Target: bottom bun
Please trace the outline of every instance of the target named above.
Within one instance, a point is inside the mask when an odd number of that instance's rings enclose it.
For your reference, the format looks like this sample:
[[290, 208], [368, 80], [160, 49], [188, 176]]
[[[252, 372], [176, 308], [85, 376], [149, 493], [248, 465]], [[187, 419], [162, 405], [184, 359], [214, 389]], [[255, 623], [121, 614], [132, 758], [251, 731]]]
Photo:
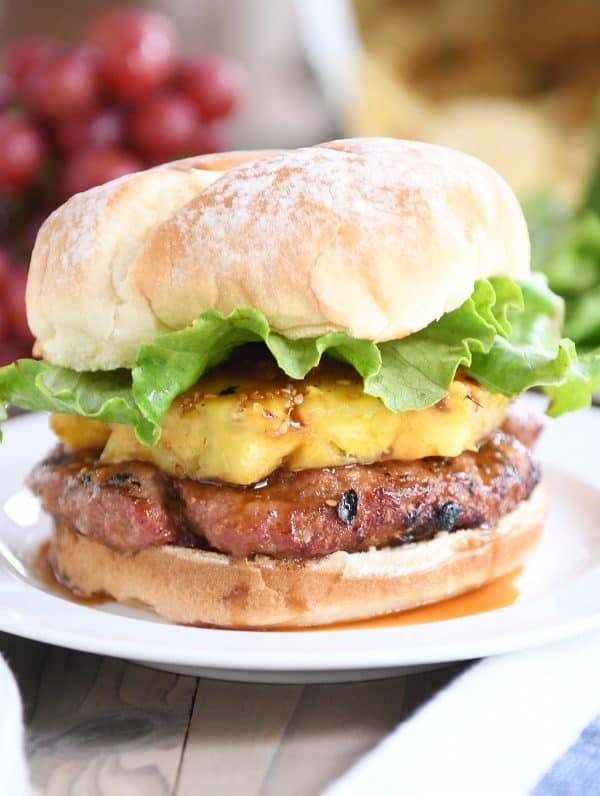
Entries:
[[72, 526], [56, 521], [53, 553], [58, 575], [74, 589], [86, 595], [106, 594], [121, 602], [145, 604], [164, 617], [178, 623], [240, 628], [319, 625], [367, 618], [404, 610], [439, 601], [479, 587], [519, 567], [537, 542], [547, 516], [547, 497], [541, 485], [527, 499], [494, 526], [440, 534], [428, 541], [358, 553], [337, 552], [318, 560], [277, 560], [262, 556], [239, 560], [223, 554], [173, 546], [156, 547], [125, 555], [78, 533]]

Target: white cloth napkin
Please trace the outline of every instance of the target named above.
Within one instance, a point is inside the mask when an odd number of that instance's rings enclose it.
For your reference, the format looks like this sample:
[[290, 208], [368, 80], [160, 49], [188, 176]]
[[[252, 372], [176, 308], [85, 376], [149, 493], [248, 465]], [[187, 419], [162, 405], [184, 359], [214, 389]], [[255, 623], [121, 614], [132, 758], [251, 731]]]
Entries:
[[581, 732], [600, 712], [600, 634], [594, 634], [528, 651], [484, 659], [456, 679], [327, 789], [324, 796], [351, 796], [368, 793], [392, 793], [422, 796], [441, 793], [470, 796], [527, 796], [551, 766], [576, 740]]
[[0, 751], [1, 771], [0, 780], [2, 793], [12, 796], [29, 796], [32, 792], [30, 787], [24, 752], [24, 731], [20, 696], [14, 677], [3, 659], [0, 655]]

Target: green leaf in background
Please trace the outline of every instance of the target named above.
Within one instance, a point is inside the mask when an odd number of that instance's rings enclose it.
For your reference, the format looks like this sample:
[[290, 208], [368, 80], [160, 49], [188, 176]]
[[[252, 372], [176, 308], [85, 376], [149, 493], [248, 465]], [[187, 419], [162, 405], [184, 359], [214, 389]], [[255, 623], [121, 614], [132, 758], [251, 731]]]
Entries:
[[569, 309], [564, 328], [565, 335], [574, 340], [581, 340], [585, 346], [586, 341], [593, 343], [600, 341], [600, 285], [599, 285], [572, 299], [569, 304]]
[[580, 207], [582, 211], [590, 210], [597, 214], [600, 214], [600, 94], [596, 99], [592, 125], [592, 138], [591, 142], [592, 158], [592, 163], [586, 187], [584, 191]]
[[528, 221], [532, 246], [532, 262], [533, 268], [546, 274], [550, 288], [565, 299], [566, 307], [564, 332], [583, 348], [590, 349], [600, 345], [600, 217], [589, 208], [576, 215], [571, 214], [546, 195], [541, 195], [523, 205]]
[[542, 193], [525, 200], [523, 207], [528, 222], [532, 247], [532, 269], [544, 272], [548, 278], [550, 288], [565, 298], [566, 308], [564, 332], [583, 349], [589, 350], [600, 346], [600, 100], [597, 107], [592, 133], [593, 139], [592, 168], [579, 208], [572, 209], [548, 193]]
[[541, 191], [522, 201], [522, 208], [527, 221], [531, 243], [531, 263], [533, 270], [543, 271], [545, 265], [556, 250], [572, 222], [573, 215], [565, 204], [560, 201], [548, 191]]
[[0, 369], [0, 405], [10, 403], [23, 408], [63, 412], [132, 426], [140, 442], [153, 445], [160, 437], [160, 422], [174, 399], [198, 381], [205, 371], [227, 358], [235, 348], [248, 343], [264, 342], [280, 368], [291, 378], [301, 379], [327, 354], [352, 366], [364, 380], [365, 393], [378, 397], [392, 411], [427, 408], [445, 396], [460, 366], [490, 390], [512, 397], [533, 386], [551, 387], [552, 411], [556, 414], [587, 405], [600, 371], [600, 355], [590, 355], [584, 360], [579, 360], [572, 341], [560, 339], [563, 301], [548, 289], [543, 277], [520, 286], [507, 276], [478, 281], [471, 297], [460, 306], [418, 332], [400, 340], [378, 344], [352, 338], [342, 333], [329, 333], [317, 338], [291, 340], [271, 331], [264, 313], [252, 308], [239, 308], [226, 317], [214, 309], [204, 312], [188, 328], [160, 336], [140, 348], [133, 371], [81, 373], [28, 359]]

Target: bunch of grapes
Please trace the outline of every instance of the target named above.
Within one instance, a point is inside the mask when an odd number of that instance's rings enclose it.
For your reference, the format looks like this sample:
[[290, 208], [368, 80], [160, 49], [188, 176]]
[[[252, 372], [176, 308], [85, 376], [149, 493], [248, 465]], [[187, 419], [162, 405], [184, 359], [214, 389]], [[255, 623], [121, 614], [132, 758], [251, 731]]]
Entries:
[[4, 51], [5, 74], [0, 74], [0, 365], [30, 353], [32, 340], [25, 317], [24, 294], [28, 258], [38, 229], [45, 216], [71, 195], [123, 175], [169, 159], [225, 149], [228, 121], [239, 100], [245, 77], [239, 65], [211, 55], [188, 58], [179, 57], [177, 34], [169, 19], [155, 12], [114, 9], [97, 16], [78, 43], [69, 45], [41, 35], [16, 41]]

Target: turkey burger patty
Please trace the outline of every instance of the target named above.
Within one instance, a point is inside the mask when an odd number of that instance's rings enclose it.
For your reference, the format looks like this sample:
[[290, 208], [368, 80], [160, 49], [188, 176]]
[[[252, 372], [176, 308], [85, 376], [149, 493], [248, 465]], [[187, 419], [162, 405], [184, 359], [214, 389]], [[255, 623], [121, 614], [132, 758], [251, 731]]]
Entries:
[[539, 480], [539, 468], [527, 446], [534, 441], [541, 426], [534, 417], [513, 411], [505, 424], [513, 433], [495, 432], [476, 450], [451, 458], [432, 457], [409, 462], [388, 462], [292, 472], [281, 469], [259, 484], [243, 487], [170, 477], [153, 465], [134, 461], [105, 465], [98, 461], [97, 451], [69, 452], [60, 447], [33, 471], [29, 485], [40, 498], [46, 511], [74, 527], [77, 531], [120, 552], [132, 553], [151, 546], [170, 544], [214, 550], [239, 558], [260, 554], [280, 559], [315, 559], [337, 551], [353, 552], [432, 539], [438, 532], [492, 525], [529, 496]]

